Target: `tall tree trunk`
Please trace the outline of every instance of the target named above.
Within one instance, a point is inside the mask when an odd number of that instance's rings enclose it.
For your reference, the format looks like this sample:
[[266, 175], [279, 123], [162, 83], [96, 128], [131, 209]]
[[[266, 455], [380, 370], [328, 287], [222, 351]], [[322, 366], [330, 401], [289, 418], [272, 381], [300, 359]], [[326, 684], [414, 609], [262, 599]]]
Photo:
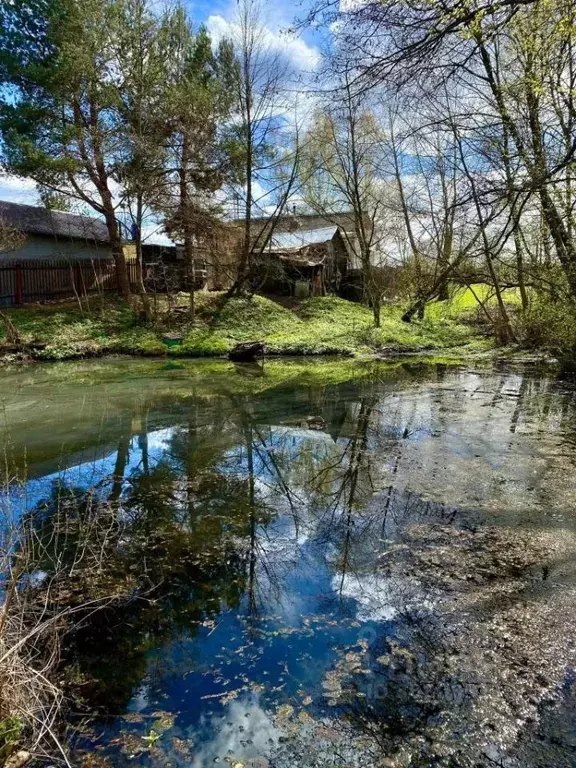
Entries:
[[[446, 163], [443, 152], [440, 158], [438, 166], [439, 176], [441, 185], [443, 206], [442, 239], [439, 250], [436, 276], [438, 272], [443, 273], [450, 262], [453, 247], [457, 189], [456, 182], [456, 172], [453, 170], [452, 177], [448, 184]], [[449, 298], [449, 284], [447, 278], [440, 283], [438, 299], [446, 302]], [[453, 169], [456, 168], [457, 148], [453, 146]], [[439, 154], [442, 146], [438, 144]]]
[[509, 113], [502, 89], [481, 33], [476, 31], [475, 36], [485, 71], [503, 126], [513, 141], [517, 152], [525, 166], [534, 188], [540, 200], [543, 215], [555, 247], [558, 258], [564, 271], [572, 293], [576, 298], [576, 249], [565, 224], [553, 200], [547, 187], [548, 176], [540, 116], [540, 108], [539, 97], [533, 84], [539, 80], [533, 71], [533, 58], [530, 53], [525, 61], [526, 102], [532, 149], [532, 158], [516, 124]]
[[244, 129], [246, 136], [246, 153], [244, 169], [246, 181], [246, 194], [243, 227], [243, 238], [239, 258], [237, 276], [227, 294], [228, 298], [244, 291], [251, 272], [252, 250], [253, 245], [252, 240], [253, 179], [254, 167], [254, 129], [252, 109], [253, 103], [251, 56], [251, 51], [246, 47], [243, 52], [242, 71], [242, 96], [244, 104]]
[[184, 229], [184, 253], [185, 261], [188, 266], [189, 294], [189, 306], [191, 318], [195, 318], [196, 305], [195, 296], [195, 288], [196, 276], [195, 269], [194, 246], [193, 240], [188, 225]]
[[520, 215], [517, 200], [515, 193], [513, 175], [510, 156], [509, 137], [507, 126], [503, 125], [504, 140], [503, 157], [511, 214], [513, 225], [513, 236], [516, 256], [517, 276], [523, 310], [526, 311], [528, 307], [528, 298], [526, 289], [522, 239], [520, 229]]
[[558, 297], [557, 292], [557, 286], [555, 281], [550, 279], [551, 270], [553, 261], [552, 256], [551, 240], [549, 230], [545, 218], [541, 212], [540, 221], [540, 235], [542, 239], [542, 247], [544, 262], [547, 272], [548, 279], [546, 284], [548, 285], [549, 296], [552, 301], [556, 301]]
[[514, 233], [514, 239], [516, 255], [517, 276], [521, 299], [522, 307], [525, 312], [528, 309], [529, 303], [526, 286], [523, 250], [523, 246], [520, 233], [518, 226], [515, 226]]
[[112, 252], [115, 265], [118, 287], [121, 294], [128, 302], [131, 298], [131, 288], [125, 254], [123, 248], [122, 241], [118, 225], [113, 209], [106, 211], [105, 216], [106, 223], [109, 235], [109, 241]]
[[417, 307], [417, 313], [421, 320], [424, 316], [426, 303], [420, 259], [419, 248], [414, 233], [409, 209], [405, 194], [397, 148], [395, 142], [392, 120], [390, 118], [390, 132], [394, 166], [394, 170], [400, 199], [401, 211], [405, 226], [414, 262], [416, 289], [416, 301], [414, 306]]
[[380, 301], [378, 300], [373, 303], [372, 311], [373, 310], [374, 323], [376, 329], [381, 327], [381, 308]]
[[[109, 185], [110, 180], [102, 146], [102, 135], [100, 129], [98, 108], [95, 103], [90, 102], [89, 109], [90, 136], [94, 160], [94, 169], [90, 168], [89, 159], [85, 160], [89, 175], [98, 190], [102, 203], [102, 209], [109, 235], [109, 242], [115, 264], [118, 287], [122, 296], [129, 302], [131, 298], [131, 289], [125, 255], [122, 244], [122, 239], [115, 213], [113, 198]], [[84, 119], [80, 107], [76, 104], [75, 115], [76, 123], [82, 125]], [[86, 143], [80, 141], [80, 150], [83, 157], [87, 158]]]
[[[453, 225], [452, 214], [448, 214], [450, 218], [446, 220], [445, 224], [440, 261], [440, 274], [446, 274], [446, 268], [449, 263], [453, 245]], [[438, 294], [438, 299], [446, 302], [449, 298], [449, 285], [447, 277], [440, 282]]]
[[135, 246], [136, 252], [136, 272], [137, 286], [142, 306], [143, 311], [147, 321], [151, 320], [152, 312], [150, 302], [146, 292], [144, 281], [143, 266], [142, 232], [143, 214], [143, 209], [142, 192], [137, 193], [136, 228]]
[[189, 145], [185, 130], [183, 132], [181, 162], [179, 172], [179, 187], [180, 199], [179, 203], [181, 223], [183, 238], [184, 260], [188, 270], [189, 296], [189, 305], [191, 318], [195, 318], [195, 268], [193, 235], [190, 222], [190, 212], [188, 182]]
[[379, 285], [375, 276], [371, 261], [371, 253], [369, 248], [363, 248], [363, 273], [364, 291], [367, 303], [372, 309], [375, 328], [380, 328], [381, 324], [381, 298]]
[[511, 341], [516, 341], [509, 317], [503, 298], [499, 280], [493, 265], [492, 256], [487, 246], [485, 255], [487, 264], [491, 279], [493, 283], [502, 324], [502, 327], [496, 329], [500, 341], [505, 344]]
[[[540, 117], [540, 104], [539, 97], [529, 82], [526, 97], [534, 158], [533, 170], [532, 174], [536, 181], [542, 208], [559, 259], [566, 275], [572, 293], [576, 298], [576, 250], [568, 225], [559, 211], [547, 187], [547, 164]], [[529, 81], [532, 73], [531, 63], [529, 58], [526, 68]]]

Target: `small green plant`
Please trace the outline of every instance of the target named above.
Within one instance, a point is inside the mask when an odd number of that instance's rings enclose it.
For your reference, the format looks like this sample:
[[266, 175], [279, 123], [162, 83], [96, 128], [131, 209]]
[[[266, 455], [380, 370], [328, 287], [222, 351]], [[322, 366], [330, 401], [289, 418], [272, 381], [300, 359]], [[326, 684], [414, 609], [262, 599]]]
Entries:
[[22, 733], [23, 728], [20, 719], [14, 716], [8, 716], [0, 721], [0, 761], [6, 761], [15, 750], [19, 743]]
[[148, 735], [141, 738], [146, 741], [149, 748], [154, 746], [155, 743], [161, 738], [159, 734], [155, 731], [151, 729]]

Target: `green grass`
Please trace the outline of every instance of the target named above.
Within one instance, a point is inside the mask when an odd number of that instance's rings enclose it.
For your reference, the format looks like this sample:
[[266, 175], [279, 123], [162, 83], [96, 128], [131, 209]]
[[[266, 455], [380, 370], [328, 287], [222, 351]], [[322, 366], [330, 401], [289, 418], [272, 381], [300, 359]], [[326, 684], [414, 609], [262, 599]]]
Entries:
[[[470, 288], [459, 286], [451, 286], [449, 301], [431, 303], [427, 309], [427, 316], [432, 319], [447, 318], [461, 320], [482, 311], [479, 304], [478, 299], [489, 306], [496, 306], [497, 302], [496, 296], [492, 287], [485, 283], [473, 284]], [[521, 300], [519, 289], [514, 288], [503, 290], [502, 296], [505, 303], [514, 307], [520, 306]]]
[[[407, 324], [401, 321], [403, 306], [383, 305], [381, 328], [374, 328], [371, 310], [364, 306], [334, 297], [311, 298], [305, 301], [294, 311], [262, 296], [225, 300], [221, 294], [197, 293], [197, 321], [192, 324], [186, 311], [187, 295], [178, 296], [179, 310], [169, 316], [163, 305], [160, 320], [154, 324], [142, 324], [134, 310], [118, 299], [108, 299], [104, 306], [94, 300], [89, 312], [82, 312], [74, 302], [9, 310], [10, 317], [26, 341], [47, 345], [36, 353], [40, 359], [60, 360], [119, 353], [146, 356], [168, 355], [172, 357], [224, 356], [238, 341], [264, 340], [270, 353], [284, 355], [312, 355], [327, 354], [352, 355], [383, 351], [402, 351], [443, 350], [461, 346], [485, 344], [469, 319], [477, 304], [470, 290], [458, 288], [449, 302], [436, 302], [428, 307], [425, 320]], [[183, 342], [168, 350], [162, 341], [162, 335], [168, 331], [178, 331]], [[477, 291], [490, 302], [487, 286], [478, 286]], [[0, 340], [4, 332], [0, 327]]]

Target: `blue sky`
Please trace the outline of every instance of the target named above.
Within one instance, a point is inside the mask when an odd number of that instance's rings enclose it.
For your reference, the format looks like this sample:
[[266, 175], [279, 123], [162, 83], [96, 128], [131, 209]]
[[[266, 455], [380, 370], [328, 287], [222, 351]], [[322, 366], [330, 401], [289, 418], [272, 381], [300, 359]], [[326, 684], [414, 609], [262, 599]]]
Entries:
[[[297, 70], [304, 74], [311, 73], [317, 68], [320, 58], [320, 35], [312, 29], [306, 29], [296, 34], [290, 34], [289, 30], [296, 18], [305, 16], [310, 0], [262, 0], [262, 22], [266, 30], [265, 35], [266, 44], [272, 49], [282, 51], [292, 62]], [[212, 37], [217, 40], [221, 37], [233, 36], [234, 23], [238, 7], [236, 0], [188, 0], [187, 4], [195, 27], [205, 23]], [[39, 203], [34, 182], [7, 176], [0, 173], [0, 200], [5, 200], [34, 205]]]
[[[275, 42], [289, 54], [296, 65], [303, 68], [312, 67], [317, 63], [319, 56], [319, 34], [310, 28], [299, 31], [298, 35], [291, 35], [287, 33], [296, 20], [305, 16], [313, 0], [261, 0], [262, 21], [270, 33], [270, 43]], [[194, 24], [206, 23], [212, 35], [216, 37], [224, 31], [225, 35], [227, 25], [234, 24], [238, 6], [236, 0], [189, 0], [188, 5]]]
[[[314, 0], [261, 0], [262, 22], [270, 31], [276, 37], [293, 52], [296, 63], [303, 65], [314, 55], [318, 56], [318, 33], [310, 28], [300, 30], [297, 36], [285, 34], [298, 18], [303, 18]], [[233, 23], [238, 9], [237, 0], [188, 0], [187, 4], [192, 19], [195, 24], [205, 23], [215, 36], [223, 23]]]

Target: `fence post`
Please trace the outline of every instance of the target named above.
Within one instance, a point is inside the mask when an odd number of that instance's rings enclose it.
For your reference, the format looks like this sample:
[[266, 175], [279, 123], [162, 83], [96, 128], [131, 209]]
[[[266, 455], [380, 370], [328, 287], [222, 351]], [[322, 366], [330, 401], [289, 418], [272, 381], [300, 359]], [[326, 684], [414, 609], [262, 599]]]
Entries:
[[22, 266], [19, 264], [15, 264], [15, 301], [17, 306], [21, 306], [24, 304], [23, 289], [23, 283]]

